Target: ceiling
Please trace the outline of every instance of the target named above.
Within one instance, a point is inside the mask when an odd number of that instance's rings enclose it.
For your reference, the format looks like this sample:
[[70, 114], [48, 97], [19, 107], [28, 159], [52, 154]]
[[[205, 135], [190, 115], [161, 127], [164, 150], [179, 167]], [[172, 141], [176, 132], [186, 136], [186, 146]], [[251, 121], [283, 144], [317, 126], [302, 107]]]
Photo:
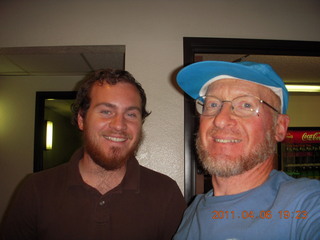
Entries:
[[[0, 76], [82, 76], [94, 70], [104, 68], [125, 69], [125, 46], [121, 45], [109, 45], [107, 46], [69, 46], [47, 47], [28, 47], [6, 48], [0, 48]], [[46, 107], [59, 114], [69, 118], [71, 116], [70, 105], [74, 100], [62, 99], [56, 99], [54, 100], [46, 100], [45, 105]]]
[[85, 75], [91, 71], [103, 68], [107, 68], [124, 69], [125, 61], [125, 46], [121, 45], [101, 45], [99, 46], [66, 46], [44, 47], [32, 47], [0, 48], [0, 76], [72, 76]]

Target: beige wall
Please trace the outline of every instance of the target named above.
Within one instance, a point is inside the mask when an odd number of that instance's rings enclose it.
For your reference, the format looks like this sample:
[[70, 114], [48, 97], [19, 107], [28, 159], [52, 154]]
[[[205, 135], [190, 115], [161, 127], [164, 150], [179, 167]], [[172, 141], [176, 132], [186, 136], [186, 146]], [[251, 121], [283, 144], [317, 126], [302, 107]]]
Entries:
[[[164, 173], [175, 179], [183, 191], [184, 161], [183, 136], [183, 96], [172, 84], [173, 75], [183, 64], [183, 37], [211, 37], [304, 40], [320, 41], [319, 20], [319, 0], [294, 1], [290, 0], [270, 0], [266, 1], [248, 0], [199, 0], [195, 1], [181, 0], [165, 0], [161, 1], [143, 0], [71, 0], [67, 1], [41, 0], [1, 0], [0, 5], [0, 47], [49, 46], [80, 45], [126, 45], [126, 68], [142, 83], [148, 96], [148, 108], [153, 112], [145, 124], [146, 138], [138, 157], [143, 165]], [[75, 77], [60, 78], [46, 77], [0, 77], [0, 188], [1, 192], [0, 205], [0, 217], [7, 204], [8, 200], [17, 184], [26, 174], [32, 172], [33, 162], [33, 155], [35, 96], [35, 91], [54, 90], [71, 90], [79, 79]]]
[[320, 127], [320, 113], [319, 109], [320, 97], [320, 93], [289, 93], [289, 105], [287, 113], [290, 117], [290, 122], [289, 127]]

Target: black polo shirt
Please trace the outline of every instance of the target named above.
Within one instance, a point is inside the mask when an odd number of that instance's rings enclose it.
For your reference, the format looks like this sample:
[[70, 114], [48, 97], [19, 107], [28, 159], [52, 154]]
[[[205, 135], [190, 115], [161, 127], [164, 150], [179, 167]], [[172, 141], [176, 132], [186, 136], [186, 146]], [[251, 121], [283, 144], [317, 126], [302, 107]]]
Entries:
[[138, 161], [133, 157], [128, 160], [126, 174], [120, 185], [103, 195], [83, 181], [79, 172], [78, 165], [83, 153], [79, 151], [73, 155], [69, 162], [54, 168], [33, 174], [26, 179], [18, 190], [8, 210], [1, 232], [3, 239], [13, 239], [70, 240], [74, 239], [81, 240], [98, 240], [102, 239], [123, 240], [164, 240], [171, 239], [178, 227], [186, 205], [182, 195], [175, 181], [168, 177], [139, 165]]

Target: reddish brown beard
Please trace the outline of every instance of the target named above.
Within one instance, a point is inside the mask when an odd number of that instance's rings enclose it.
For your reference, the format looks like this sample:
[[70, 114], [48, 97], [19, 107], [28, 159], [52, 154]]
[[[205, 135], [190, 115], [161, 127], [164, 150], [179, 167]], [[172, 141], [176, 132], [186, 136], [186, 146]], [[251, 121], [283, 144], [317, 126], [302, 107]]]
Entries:
[[118, 169], [124, 166], [129, 158], [134, 156], [138, 149], [142, 138], [142, 134], [140, 133], [138, 138], [136, 142], [132, 147], [132, 148], [127, 151], [122, 149], [118, 147], [111, 147], [109, 152], [111, 153], [107, 156], [104, 151], [102, 151], [101, 147], [88, 136], [87, 135], [85, 130], [83, 134], [84, 140], [84, 144], [85, 150], [93, 161], [98, 165], [106, 170], [110, 171]]

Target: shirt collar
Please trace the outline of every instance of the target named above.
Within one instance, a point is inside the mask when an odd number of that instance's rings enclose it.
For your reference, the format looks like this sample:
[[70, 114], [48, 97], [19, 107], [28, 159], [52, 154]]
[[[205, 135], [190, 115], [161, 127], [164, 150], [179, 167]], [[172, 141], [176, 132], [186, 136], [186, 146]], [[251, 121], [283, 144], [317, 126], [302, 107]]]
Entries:
[[[133, 191], [137, 193], [140, 191], [140, 166], [137, 160], [133, 155], [132, 157], [128, 159], [126, 173], [122, 181], [117, 187], [110, 191], [113, 191], [111, 192]], [[81, 148], [74, 152], [74, 153], [70, 159], [69, 163], [68, 164], [68, 174], [67, 178], [68, 183], [68, 187], [77, 186], [87, 186], [84, 182], [80, 174], [79, 167], [79, 162], [82, 158], [84, 153], [84, 150], [85, 149]]]

